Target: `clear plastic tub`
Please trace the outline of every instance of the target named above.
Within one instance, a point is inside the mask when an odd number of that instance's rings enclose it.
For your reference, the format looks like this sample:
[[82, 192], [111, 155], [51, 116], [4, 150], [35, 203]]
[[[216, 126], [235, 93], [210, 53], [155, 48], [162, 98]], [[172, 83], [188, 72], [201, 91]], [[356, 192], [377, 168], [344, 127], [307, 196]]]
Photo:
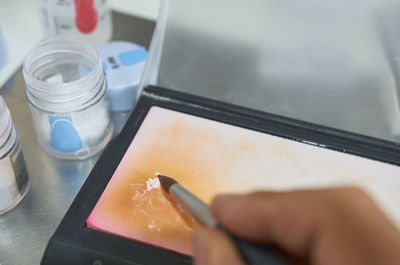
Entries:
[[29, 178], [20, 144], [18, 132], [11, 118], [10, 113], [2, 97], [0, 95], [0, 215], [14, 208], [25, 196], [29, 188]]
[[87, 43], [76, 39], [56, 38], [43, 41], [31, 50], [26, 56], [23, 67], [23, 72], [26, 84], [26, 95], [29, 102], [39, 143], [48, 154], [61, 159], [84, 159], [97, 153], [104, 148], [111, 138], [113, 130], [106, 93], [106, 83], [98, 53], [92, 46]]

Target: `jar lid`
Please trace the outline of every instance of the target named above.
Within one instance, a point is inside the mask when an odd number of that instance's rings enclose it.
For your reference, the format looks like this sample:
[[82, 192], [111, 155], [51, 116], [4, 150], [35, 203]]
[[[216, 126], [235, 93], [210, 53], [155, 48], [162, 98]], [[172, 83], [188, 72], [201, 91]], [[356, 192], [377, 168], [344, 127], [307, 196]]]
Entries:
[[146, 48], [131, 42], [123, 41], [111, 41], [97, 48], [102, 62], [102, 63], [107, 82], [107, 94], [109, 99], [111, 111], [126, 111], [133, 108], [136, 97], [136, 92], [140, 82], [144, 68], [146, 59], [148, 54]]
[[105, 95], [105, 81], [100, 58], [96, 49], [89, 44], [79, 39], [58, 37], [41, 41], [27, 53], [24, 60], [23, 67], [23, 74], [26, 86], [26, 96], [31, 105], [38, 109], [49, 112], [62, 113], [77, 111], [88, 108], [95, 102], [99, 101]]

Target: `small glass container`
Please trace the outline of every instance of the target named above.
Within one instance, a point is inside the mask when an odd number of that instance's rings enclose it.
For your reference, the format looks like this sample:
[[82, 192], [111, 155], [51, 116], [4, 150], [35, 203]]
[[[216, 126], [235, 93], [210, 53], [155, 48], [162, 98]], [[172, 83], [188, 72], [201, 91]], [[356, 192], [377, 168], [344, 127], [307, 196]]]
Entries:
[[12, 120], [8, 109], [2, 97], [0, 95], [0, 215], [14, 208], [25, 196], [29, 188], [29, 179], [19, 139], [18, 131]]
[[66, 38], [55, 38], [40, 42], [37, 46], [30, 50], [26, 56], [23, 67], [23, 73], [26, 85], [26, 95], [29, 102], [38, 140], [42, 148], [50, 155], [62, 159], [85, 159], [97, 153], [103, 149], [112, 137], [113, 128], [110, 116], [108, 102], [106, 96], [106, 82], [103, 72], [100, 58], [95, 48], [81, 40]]

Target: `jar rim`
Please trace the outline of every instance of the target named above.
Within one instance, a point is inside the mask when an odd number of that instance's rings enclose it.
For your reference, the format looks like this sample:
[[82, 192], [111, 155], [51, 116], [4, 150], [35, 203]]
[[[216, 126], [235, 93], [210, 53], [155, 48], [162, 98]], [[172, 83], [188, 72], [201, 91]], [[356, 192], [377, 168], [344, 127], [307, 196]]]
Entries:
[[[55, 104], [71, 102], [76, 105], [81, 104], [97, 93], [100, 88], [96, 88], [101, 84], [104, 78], [100, 57], [97, 51], [93, 46], [86, 42], [75, 38], [56, 37], [41, 41], [27, 53], [24, 60], [23, 67], [23, 73], [26, 85], [26, 93], [29, 100], [33, 103], [39, 105], [41, 101], [51, 104]], [[60, 83], [52, 83], [36, 78], [33, 74], [35, 68], [41, 68], [40, 60], [47, 56], [56, 54], [75, 54], [87, 59], [92, 65], [89, 72], [72, 81]]]

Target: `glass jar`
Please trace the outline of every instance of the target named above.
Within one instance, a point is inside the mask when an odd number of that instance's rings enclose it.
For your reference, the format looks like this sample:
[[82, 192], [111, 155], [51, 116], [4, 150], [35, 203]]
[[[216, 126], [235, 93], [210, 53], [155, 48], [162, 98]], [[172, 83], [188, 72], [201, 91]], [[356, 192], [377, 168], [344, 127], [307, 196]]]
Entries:
[[24, 59], [23, 72], [26, 85], [26, 95], [29, 102], [38, 140], [41, 146], [48, 154], [61, 159], [85, 159], [101, 151], [111, 139], [113, 130], [106, 93], [106, 83], [99, 55], [93, 47], [87, 43], [80, 40], [67, 38], [55, 38], [40, 42], [37, 46], [30, 50]]
[[2, 97], [0, 95], [0, 215], [14, 208], [25, 196], [29, 188], [29, 179], [19, 139], [18, 132], [12, 120], [8, 109]]

